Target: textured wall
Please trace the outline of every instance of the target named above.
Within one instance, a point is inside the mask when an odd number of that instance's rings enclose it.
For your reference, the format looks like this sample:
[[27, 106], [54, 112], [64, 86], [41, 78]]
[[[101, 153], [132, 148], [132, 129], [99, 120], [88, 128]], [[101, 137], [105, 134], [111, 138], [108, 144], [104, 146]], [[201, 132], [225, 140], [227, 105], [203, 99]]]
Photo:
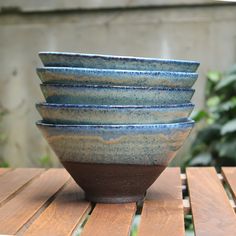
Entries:
[[[105, 10], [98, 9], [88, 10], [59, 11], [53, 7], [48, 12], [36, 7], [22, 12], [12, 12], [14, 4], [0, 15], [0, 97], [1, 105], [9, 111], [4, 117], [1, 128], [7, 136], [7, 141], [0, 147], [1, 155], [13, 166], [32, 166], [38, 164], [38, 159], [45, 154], [51, 155], [56, 166], [57, 161], [39, 132], [33, 122], [40, 118], [34, 107], [34, 103], [43, 99], [39, 87], [39, 80], [35, 73], [35, 67], [41, 65], [37, 55], [37, 51], [70, 51], [127, 55], [199, 60], [201, 64], [199, 81], [194, 85], [197, 90], [193, 100], [199, 108], [203, 105], [204, 97], [204, 85], [205, 81], [204, 74], [211, 69], [223, 70], [236, 61], [236, 6], [218, 5], [181, 6], [165, 7], [156, 6], [143, 8], [139, 6], [127, 9], [118, 9], [112, 6]], [[15, 1], [4, 1], [10, 3]], [[0, 1], [1, 6], [5, 5]]]

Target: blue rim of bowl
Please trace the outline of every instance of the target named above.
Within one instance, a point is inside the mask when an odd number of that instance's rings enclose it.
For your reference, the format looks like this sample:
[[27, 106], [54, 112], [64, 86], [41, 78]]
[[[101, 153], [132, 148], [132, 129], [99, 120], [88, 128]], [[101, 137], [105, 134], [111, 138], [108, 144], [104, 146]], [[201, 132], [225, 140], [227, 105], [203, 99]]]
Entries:
[[99, 59], [110, 60], [112, 59], [119, 60], [147, 62], [157, 62], [161, 63], [178, 64], [186, 64], [199, 66], [200, 64], [199, 62], [190, 60], [183, 60], [171, 59], [151, 58], [143, 57], [123, 56], [112, 55], [96, 54], [79, 53], [61, 52], [43, 52], [43, 51], [38, 53], [39, 56], [52, 55], [60, 56], [77, 57], [94, 58]]
[[195, 90], [196, 89], [186, 88], [180, 88], [162, 87], [150, 87], [126, 86], [119, 86], [101, 85], [86, 85], [68, 84], [57, 84], [51, 83], [53, 84], [46, 84], [44, 83], [39, 85], [42, 87], [57, 87], [78, 88], [91, 88], [95, 89], [97, 88], [112, 89], [116, 89], [133, 90], [148, 90], [173, 91], [190, 91], [194, 92]]
[[61, 104], [42, 102], [38, 102], [40, 103], [36, 103], [36, 107], [43, 107], [62, 108], [76, 108], [95, 109], [141, 109], [139, 108], [148, 109], [159, 109], [178, 108], [182, 108], [187, 107], [194, 108], [194, 104], [192, 103], [173, 104], [161, 105], [149, 105], [151, 106], [145, 105], [105, 105], [79, 104]]
[[172, 128], [184, 128], [193, 127], [195, 121], [189, 118], [186, 121], [174, 123], [169, 123], [163, 124], [165, 123], [155, 124], [133, 124], [124, 125], [126, 124], [118, 125], [86, 125], [66, 124], [58, 124], [46, 123], [41, 120], [36, 122], [36, 125], [39, 126], [47, 127], [64, 128], [80, 128], [91, 129], [89, 128], [96, 129], [96, 128], [103, 129], [131, 129], [135, 128], [139, 129], [148, 128]]
[[185, 72], [165, 71], [153, 71], [137, 70], [133, 70], [113, 69], [87, 68], [73, 67], [40, 67], [36, 68], [36, 71], [40, 73], [41, 72], [45, 72], [60, 73], [64, 72], [68, 73], [73, 71], [74, 72], [91, 72], [110, 73], [130, 74], [131, 75], [136, 74], [156, 76], [167, 75], [170, 77], [185, 77], [196, 78], [198, 77], [198, 73], [194, 72]]

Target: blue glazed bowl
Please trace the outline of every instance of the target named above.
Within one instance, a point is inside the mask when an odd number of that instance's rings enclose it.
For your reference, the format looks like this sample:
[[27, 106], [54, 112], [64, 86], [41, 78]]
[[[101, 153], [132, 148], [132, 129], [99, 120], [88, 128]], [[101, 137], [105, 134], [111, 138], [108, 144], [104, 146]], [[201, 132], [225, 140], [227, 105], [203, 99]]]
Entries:
[[172, 71], [187, 72], [195, 72], [200, 64], [196, 61], [176, 60], [165, 59], [151, 58], [133, 57], [119, 56], [105, 55], [91, 54], [75, 53], [57, 52], [40, 52], [39, 55], [42, 61], [45, 66], [60, 67], [73, 67], [90, 68], [113, 69], [136, 70]]
[[118, 203], [137, 201], [143, 199], [146, 190], [155, 181], [175, 155], [189, 134], [194, 124], [193, 120], [188, 120], [184, 122], [169, 124], [127, 125], [62, 125], [37, 122], [38, 127], [64, 166], [78, 184], [85, 192], [86, 199], [93, 202]]
[[193, 95], [194, 91], [193, 89], [181, 88], [155, 88], [139, 87], [109, 86], [75, 85], [53, 84], [41, 84], [42, 91], [45, 98], [48, 103], [67, 104], [80, 104], [115, 105], [157, 105], [172, 104], [189, 103]]
[[192, 111], [194, 107], [194, 105], [190, 103], [173, 105], [145, 106], [133, 106], [99, 105], [89, 105], [67, 104], [37, 103], [36, 107], [45, 122], [49, 123], [58, 124], [143, 124], [166, 123], [172, 123], [181, 121], [186, 120]]
[[183, 87], [188, 88], [192, 87], [198, 76], [198, 73], [173, 72], [167, 71], [146, 71], [128, 70], [104, 69], [86, 68], [52, 67], [46, 67], [42, 68], [37, 68], [37, 73], [39, 77], [43, 83], [52, 83], [68, 84], [101, 85], [131, 86], [154, 87], [162, 86], [165, 87]]
[[44, 123], [40, 121], [36, 123], [38, 127], [42, 132], [49, 144], [62, 162], [68, 161], [73, 162], [92, 163], [115, 164], [157, 165], [166, 166], [174, 157], [176, 153], [188, 136], [194, 124], [194, 121], [190, 119], [184, 122], [165, 124], [155, 124], [123, 125], [63, 125]]

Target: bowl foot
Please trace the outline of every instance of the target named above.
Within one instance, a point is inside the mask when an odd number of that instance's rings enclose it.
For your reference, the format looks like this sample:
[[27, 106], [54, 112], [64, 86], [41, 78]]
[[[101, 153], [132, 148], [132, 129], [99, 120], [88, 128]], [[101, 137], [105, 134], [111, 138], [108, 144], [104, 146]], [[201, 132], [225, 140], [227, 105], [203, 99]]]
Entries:
[[93, 202], [100, 203], [127, 203], [141, 201], [143, 200], [145, 196], [144, 194], [142, 195], [124, 196], [113, 196], [109, 197], [97, 196], [86, 194], [85, 196], [86, 200]]

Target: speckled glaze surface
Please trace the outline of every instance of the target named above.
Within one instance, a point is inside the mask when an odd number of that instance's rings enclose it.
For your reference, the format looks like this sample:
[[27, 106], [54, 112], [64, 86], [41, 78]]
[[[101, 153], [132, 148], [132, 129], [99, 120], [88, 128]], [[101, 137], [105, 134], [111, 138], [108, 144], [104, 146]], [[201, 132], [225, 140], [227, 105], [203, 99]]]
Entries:
[[141, 124], [166, 123], [170, 123], [182, 121], [187, 119], [193, 109], [194, 105], [190, 103], [173, 105], [145, 106], [126, 106], [100, 105], [88, 105], [66, 104], [38, 103], [36, 107], [45, 122], [49, 123], [68, 124]]
[[43, 123], [39, 121], [37, 125], [50, 145], [57, 155], [61, 162], [78, 162], [83, 163], [118, 164], [156, 165], [165, 166], [173, 159], [176, 153], [183, 143], [189, 134], [195, 122], [189, 119], [188, 121], [176, 123], [168, 124], [126, 125], [63, 125]]
[[80, 104], [115, 105], [157, 105], [172, 104], [189, 103], [193, 95], [194, 91], [193, 89], [173, 88], [158, 88], [136, 87], [112, 86], [103, 86], [75, 85], [53, 84], [41, 84], [42, 91], [45, 98], [48, 103], [67, 104]]
[[92, 68], [115, 69], [144, 70], [167, 71], [195, 72], [200, 64], [196, 61], [176, 60], [167, 59], [149, 58], [136, 57], [116, 56], [110, 55], [88, 54], [78, 53], [56, 52], [40, 52], [39, 55], [42, 61], [45, 66], [62, 67], [71, 67]]
[[107, 85], [130, 86], [138, 86], [155, 87], [160, 86], [165, 87], [183, 87], [188, 88], [192, 87], [198, 76], [198, 73], [173, 72], [167, 71], [148, 71], [126, 70], [99, 69], [91, 68], [83, 68], [49, 67], [42, 68], [38, 68], [37, 73], [39, 77], [43, 83], [81, 84], [88, 85], [88, 84], [101, 85]]

